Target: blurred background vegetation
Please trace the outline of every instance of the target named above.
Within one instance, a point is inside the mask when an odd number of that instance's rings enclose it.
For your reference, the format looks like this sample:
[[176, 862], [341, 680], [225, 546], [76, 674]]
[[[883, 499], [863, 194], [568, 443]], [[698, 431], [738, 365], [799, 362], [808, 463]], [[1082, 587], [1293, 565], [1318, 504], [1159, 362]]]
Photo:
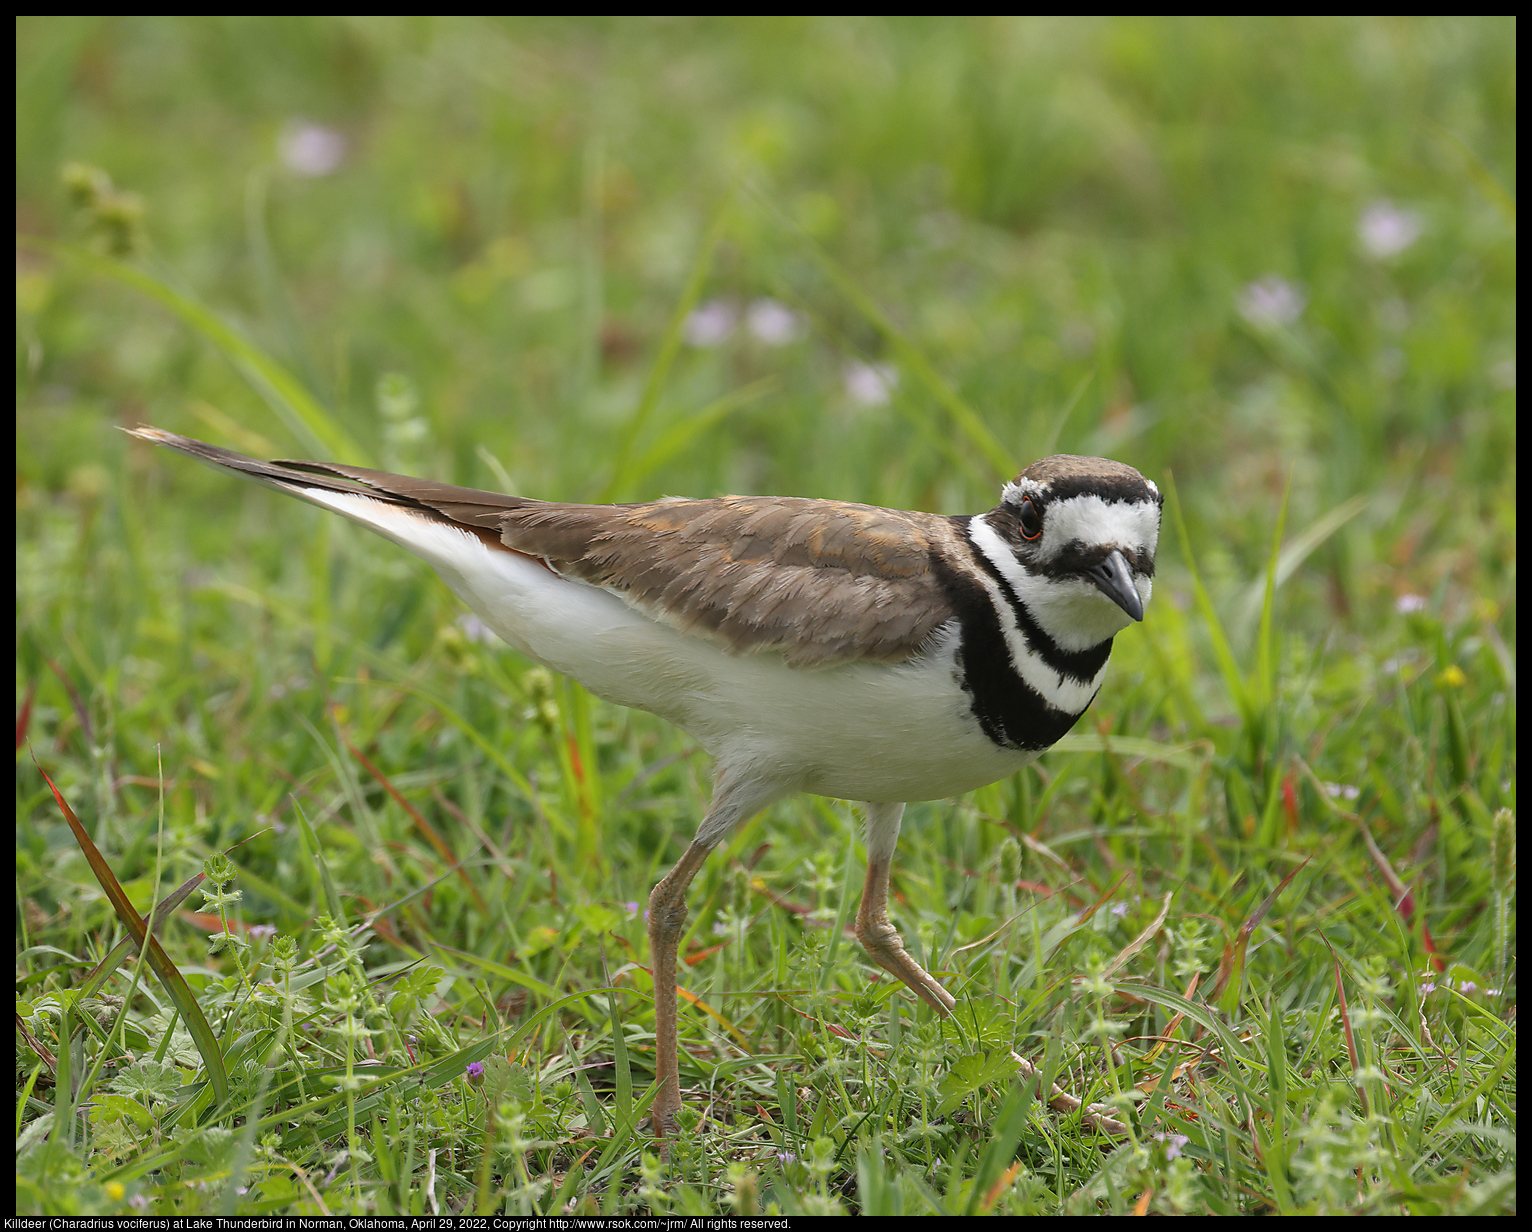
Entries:
[[[553, 499], [622, 499], [743, 492], [825, 496], [952, 513], [990, 508], [1000, 482], [1045, 452], [1107, 453], [1174, 487], [1197, 565], [1241, 657], [1252, 652], [1266, 562], [1287, 493], [1277, 687], [1265, 736], [1233, 750], [1236, 705], [1192, 608], [1189, 562], [1168, 529], [1150, 622], [1124, 636], [1099, 708], [1121, 731], [1216, 744], [1230, 842], [1312, 789], [1280, 768], [1294, 751], [1386, 813], [1401, 860], [1434, 842], [1435, 738], [1454, 743], [1457, 788], [1478, 792], [1427, 878], [1472, 918], [1486, 810], [1514, 802], [1516, 25], [1513, 19], [624, 19], [43, 17], [17, 20], [18, 707], [30, 716], [30, 739], [93, 830], [150, 816], [158, 744], [167, 776], [199, 785], [171, 797], [175, 831], [197, 857], [260, 830], [298, 779], [328, 773], [306, 723], [340, 700], [389, 774], [403, 775], [443, 733], [416, 700], [385, 710], [351, 679], [387, 660], [440, 685], [475, 652], [442, 639], [460, 610], [414, 561], [281, 498], [130, 443], [113, 426], [146, 422], [267, 457], [319, 456]], [[45, 787], [24, 764], [19, 809], [38, 937], [68, 917], [71, 878], [89, 884]], [[705, 794], [705, 766], [653, 780], [676, 796], [586, 890], [638, 900], [693, 824]], [[527, 724], [488, 688], [462, 706], [509, 746]], [[688, 746], [637, 721], [643, 758]], [[1386, 692], [1421, 748], [1368, 709]], [[275, 885], [294, 867], [290, 834], [263, 867]], [[1025, 793], [994, 808], [1031, 831]], [[803, 821], [806, 853], [824, 816], [782, 806]], [[634, 731], [606, 707], [597, 733]], [[476, 803], [517, 797], [499, 780]]]
[[[43, 18], [19, 24], [18, 229], [25, 235], [79, 239], [60, 173], [70, 161], [98, 166], [141, 201], [143, 243], [166, 272], [301, 375], [375, 457], [382, 449], [376, 390], [382, 373], [405, 373], [431, 429], [421, 462], [487, 485], [473, 446], [488, 447], [529, 494], [577, 498], [600, 486], [708, 228], [732, 201], [705, 298], [778, 301], [805, 316], [800, 343], [766, 348], [743, 330], [718, 347], [693, 349], [676, 365], [649, 432], [763, 376], [775, 382], [636, 488], [704, 495], [724, 491], [792, 492], [969, 511], [991, 498], [995, 470], [959, 437], [969, 468], [922, 444], [951, 426], [927, 390], [903, 370], [890, 402], [868, 408], [844, 391], [847, 360], [898, 360], [815, 257], [826, 252], [881, 308], [1021, 466], [1044, 448], [1113, 452], [1156, 474], [1175, 468], [1210, 556], [1264, 546], [1273, 508], [1291, 472], [1298, 516], [1386, 486], [1394, 495], [1368, 522], [1417, 503], [1418, 484], [1451, 491], [1451, 526], [1416, 527], [1422, 555], [1477, 543], [1513, 468], [1514, 248], [1503, 196], [1514, 184], [1514, 23], [1470, 20], [568, 20]], [[121, 456], [110, 421], [194, 422], [189, 400], [208, 401], [251, 431], [277, 436], [269, 418], [203, 340], [135, 298], [28, 253], [21, 286], [21, 471], [47, 493], [81, 464]], [[1243, 289], [1273, 275], [1292, 287], [1298, 304], [1279, 339], [1240, 315]], [[1416, 241], [1376, 253], [1358, 230], [1376, 207], [1392, 205]], [[1375, 592], [1354, 571], [1335, 569], [1337, 586]]]

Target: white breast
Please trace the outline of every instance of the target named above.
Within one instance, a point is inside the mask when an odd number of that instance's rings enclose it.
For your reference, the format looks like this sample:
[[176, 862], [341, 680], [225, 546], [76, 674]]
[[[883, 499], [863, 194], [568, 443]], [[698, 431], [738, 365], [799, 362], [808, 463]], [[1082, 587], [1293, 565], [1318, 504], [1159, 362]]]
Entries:
[[490, 546], [470, 532], [364, 496], [308, 491], [306, 498], [362, 523], [425, 559], [485, 624], [510, 644], [610, 701], [654, 712], [696, 737], [721, 769], [748, 765], [783, 788], [857, 800], [908, 801], [949, 797], [1007, 776], [1034, 756], [997, 747], [977, 726], [955, 672], [956, 628], [945, 629], [923, 657], [898, 665], [848, 663], [815, 670], [789, 669], [779, 654], [732, 655], [704, 639], [687, 635], [646, 617], [603, 588], [559, 576], [534, 559]]

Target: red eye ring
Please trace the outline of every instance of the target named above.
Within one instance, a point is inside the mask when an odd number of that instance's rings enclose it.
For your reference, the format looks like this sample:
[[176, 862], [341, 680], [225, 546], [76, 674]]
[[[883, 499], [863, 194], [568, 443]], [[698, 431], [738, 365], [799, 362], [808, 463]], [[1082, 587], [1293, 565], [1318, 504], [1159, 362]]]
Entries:
[[1018, 528], [1023, 538], [1029, 541], [1034, 541], [1041, 537], [1044, 528], [1041, 514], [1031, 497], [1027, 497], [1023, 501], [1018, 514]]

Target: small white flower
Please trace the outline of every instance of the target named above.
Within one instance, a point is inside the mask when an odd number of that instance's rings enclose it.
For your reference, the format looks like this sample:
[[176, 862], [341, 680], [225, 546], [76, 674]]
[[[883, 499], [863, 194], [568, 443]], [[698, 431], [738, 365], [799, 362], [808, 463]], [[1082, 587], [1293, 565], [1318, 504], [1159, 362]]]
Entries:
[[1418, 240], [1423, 230], [1423, 219], [1418, 211], [1399, 207], [1383, 199], [1373, 203], [1365, 209], [1358, 223], [1357, 233], [1360, 244], [1367, 255], [1379, 259], [1388, 259], [1406, 250]]
[[1290, 324], [1297, 320], [1306, 306], [1306, 296], [1299, 286], [1276, 274], [1269, 274], [1248, 284], [1241, 290], [1237, 303], [1237, 310], [1248, 323], [1260, 329], [1270, 329]]
[[1325, 794], [1331, 797], [1348, 800], [1356, 800], [1360, 794], [1360, 788], [1356, 785], [1326, 782], [1322, 784]]
[[1408, 593], [1398, 596], [1395, 604], [1396, 612], [1400, 614], [1410, 614], [1422, 611], [1427, 607], [1427, 599], [1419, 594]]
[[294, 173], [309, 178], [323, 177], [336, 171], [344, 160], [347, 152], [347, 139], [336, 129], [304, 121], [295, 121], [286, 128], [280, 140], [280, 155], [285, 166]]
[[843, 370], [843, 380], [845, 391], [851, 401], [861, 406], [878, 406], [887, 404], [898, 385], [899, 379], [897, 369], [890, 363], [869, 363], [859, 360], [847, 362]]
[[804, 335], [804, 326], [801, 315], [775, 299], [764, 297], [752, 302], [747, 310], [746, 319], [747, 328], [753, 337], [764, 345], [776, 347], [786, 345], [796, 341]]
[[715, 299], [700, 305], [689, 314], [684, 326], [684, 336], [687, 343], [693, 347], [708, 348], [719, 346], [734, 334], [738, 321], [738, 312], [733, 303], [724, 299]]

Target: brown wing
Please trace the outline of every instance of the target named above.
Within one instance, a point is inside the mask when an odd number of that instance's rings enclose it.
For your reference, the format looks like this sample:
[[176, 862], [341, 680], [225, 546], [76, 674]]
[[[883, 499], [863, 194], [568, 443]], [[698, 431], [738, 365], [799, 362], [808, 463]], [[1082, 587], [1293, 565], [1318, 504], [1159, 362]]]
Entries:
[[946, 518], [839, 502], [793, 498], [726, 497], [617, 506], [586, 506], [532, 502], [500, 515], [502, 542], [515, 550], [542, 557], [561, 573], [614, 589], [639, 608], [680, 629], [712, 635], [736, 652], [776, 650], [795, 666], [811, 666], [858, 659], [897, 661], [913, 656], [954, 612], [929, 564], [933, 543], [953, 533]]
[[306, 488], [360, 493], [471, 529], [486, 537], [497, 534], [503, 546], [542, 559], [560, 573], [614, 589], [640, 610], [683, 630], [709, 635], [736, 652], [778, 650], [795, 666], [813, 666], [858, 659], [897, 661], [912, 657], [955, 612], [930, 567], [932, 546], [955, 539], [949, 519], [842, 502], [789, 498], [731, 497], [624, 505], [577, 505], [535, 501], [357, 467], [307, 461], [265, 462], [163, 430], [141, 426], [131, 434], [302, 497]]

